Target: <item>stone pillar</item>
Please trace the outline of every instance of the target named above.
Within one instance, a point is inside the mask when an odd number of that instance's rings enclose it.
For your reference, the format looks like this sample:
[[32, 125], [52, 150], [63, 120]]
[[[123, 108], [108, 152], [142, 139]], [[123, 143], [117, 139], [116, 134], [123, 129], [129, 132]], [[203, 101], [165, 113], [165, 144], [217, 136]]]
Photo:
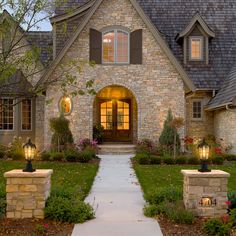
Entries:
[[196, 216], [209, 217], [218, 217], [222, 216], [227, 213], [227, 207], [226, 203], [227, 199], [227, 189], [228, 179], [230, 175], [229, 173], [219, 170], [213, 170], [210, 172], [201, 173], [196, 170], [182, 170], [181, 172], [184, 176], [183, 196], [185, 208], [191, 210]]
[[35, 218], [44, 219], [44, 210], [46, 201], [50, 194], [51, 184], [51, 176], [54, 170], [37, 170], [32, 173], [24, 172], [21, 170], [14, 170], [7, 172], [3, 176], [7, 179], [6, 191], [7, 195], [6, 194], [7, 206], [7, 218]]

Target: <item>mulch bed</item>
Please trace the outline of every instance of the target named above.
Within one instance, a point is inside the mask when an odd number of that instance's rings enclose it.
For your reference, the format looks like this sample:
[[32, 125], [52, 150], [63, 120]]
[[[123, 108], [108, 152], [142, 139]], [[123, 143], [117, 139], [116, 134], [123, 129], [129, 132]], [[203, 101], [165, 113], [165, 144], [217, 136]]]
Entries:
[[[0, 220], [0, 236], [7, 236], [5, 235], [14, 236], [36, 236], [40, 235], [51, 236], [70, 236], [72, 232], [74, 224], [62, 223], [55, 222], [47, 220], [28, 219], [16, 220], [7, 219], [4, 219]], [[47, 232], [45, 233], [39, 232], [41, 228], [46, 228]]]
[[202, 228], [202, 227], [204, 220], [205, 219], [197, 219], [195, 223], [190, 225], [184, 224], [177, 224], [174, 222], [170, 220], [163, 217], [160, 217], [157, 219], [163, 233], [163, 236], [207, 236], [207, 234], [205, 234]]

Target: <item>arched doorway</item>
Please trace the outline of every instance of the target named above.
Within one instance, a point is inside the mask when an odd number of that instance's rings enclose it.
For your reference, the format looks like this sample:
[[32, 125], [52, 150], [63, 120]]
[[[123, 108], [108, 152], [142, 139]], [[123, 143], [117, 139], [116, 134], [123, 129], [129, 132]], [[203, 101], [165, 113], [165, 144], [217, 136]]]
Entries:
[[137, 105], [136, 100], [132, 92], [128, 89], [122, 86], [113, 85], [104, 88], [98, 92], [94, 102], [94, 125], [101, 124], [104, 128], [104, 142], [124, 142], [131, 143], [137, 140]]

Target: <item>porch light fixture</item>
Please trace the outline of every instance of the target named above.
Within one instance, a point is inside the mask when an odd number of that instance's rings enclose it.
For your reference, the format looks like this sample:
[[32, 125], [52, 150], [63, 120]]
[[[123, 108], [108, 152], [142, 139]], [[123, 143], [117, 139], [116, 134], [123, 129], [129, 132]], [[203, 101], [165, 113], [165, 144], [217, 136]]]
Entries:
[[198, 145], [198, 149], [199, 155], [201, 162], [201, 168], [197, 171], [202, 172], [211, 172], [210, 168], [209, 170], [208, 167], [208, 162], [210, 150], [210, 147], [206, 142], [204, 138], [201, 143]]
[[28, 140], [28, 141], [23, 147], [25, 155], [25, 158], [27, 162], [26, 168], [22, 171], [25, 172], [35, 172], [35, 169], [33, 169], [32, 162], [32, 160], [34, 160], [36, 153], [36, 145], [31, 142], [31, 139]]

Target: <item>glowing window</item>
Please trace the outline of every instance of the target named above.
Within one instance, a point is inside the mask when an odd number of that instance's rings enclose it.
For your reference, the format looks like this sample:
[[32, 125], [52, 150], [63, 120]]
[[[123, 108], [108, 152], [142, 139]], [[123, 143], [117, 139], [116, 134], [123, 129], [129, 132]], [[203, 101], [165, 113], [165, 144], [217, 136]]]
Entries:
[[115, 63], [120, 64], [125, 63], [129, 63], [129, 33], [125, 31], [121, 30], [113, 30], [103, 33], [103, 63]]
[[70, 97], [65, 96], [63, 97], [62, 97], [59, 103], [59, 108], [60, 112], [64, 114], [65, 115], [69, 115], [72, 111], [72, 101]]
[[202, 56], [203, 48], [203, 38], [201, 37], [191, 37], [190, 40], [190, 59], [193, 60], [202, 60], [203, 54]]

